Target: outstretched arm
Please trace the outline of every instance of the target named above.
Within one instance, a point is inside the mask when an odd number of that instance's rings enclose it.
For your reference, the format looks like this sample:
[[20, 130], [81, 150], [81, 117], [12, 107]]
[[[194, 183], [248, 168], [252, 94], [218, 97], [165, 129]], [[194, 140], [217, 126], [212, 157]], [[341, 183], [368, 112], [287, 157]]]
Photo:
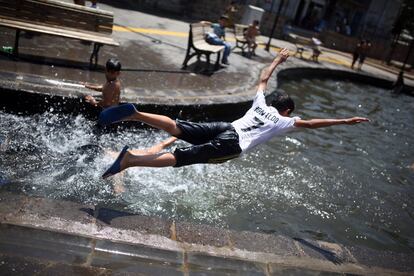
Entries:
[[[103, 88], [103, 85], [95, 85], [84, 83], [83, 82], [84, 87], [90, 89], [100, 92], [102, 92]], [[90, 104], [94, 106], [96, 106], [98, 105], [98, 101], [92, 96], [90, 95], [88, 95], [84, 97], [85, 101]]]
[[331, 126], [344, 124], [349, 125], [357, 124], [363, 122], [367, 122], [370, 120], [369, 119], [362, 117], [351, 117], [353, 118], [337, 119], [320, 119], [302, 120], [300, 119], [296, 120], [294, 125], [297, 127], [308, 128], [319, 128]]
[[103, 88], [103, 85], [96, 85], [84, 83], [85, 88], [91, 89], [99, 92], [102, 92]]
[[270, 78], [272, 74], [278, 65], [286, 61], [289, 56], [289, 50], [285, 48], [283, 48], [279, 53], [278, 55], [273, 61], [269, 67], [263, 70], [260, 79], [260, 81], [258, 86], [258, 90], [264, 91], [266, 89], [268, 81]]

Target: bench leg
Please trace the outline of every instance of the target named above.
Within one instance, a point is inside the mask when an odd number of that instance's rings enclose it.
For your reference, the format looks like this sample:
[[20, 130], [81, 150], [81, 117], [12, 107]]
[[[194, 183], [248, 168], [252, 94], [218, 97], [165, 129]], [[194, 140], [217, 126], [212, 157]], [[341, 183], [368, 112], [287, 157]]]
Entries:
[[15, 38], [15, 42], [13, 50], [13, 54], [14, 56], [18, 56], [19, 39], [20, 37], [20, 30], [18, 29], [16, 29]]
[[217, 58], [214, 69], [217, 70], [220, 68], [220, 62], [219, 64], [221, 53], [222, 52], [218, 52], [217, 54]]
[[196, 55], [197, 55], [197, 59], [199, 60], [199, 55], [196, 54], [198, 53], [193, 53], [191, 54], [187, 54], [183, 63], [182, 69], [183, 68], [184, 70], [187, 66], [187, 62], [188, 63], [190, 59]]
[[206, 63], [207, 61], [206, 69], [209, 70], [210, 66], [210, 54], [206, 54]]
[[247, 46], [247, 43], [242, 43], [241, 47], [242, 51], [242, 55], [246, 54], [245, 53], [245, 50]]
[[294, 56], [299, 55], [300, 59], [303, 59], [303, 49], [299, 48], [298, 47], [294, 55]]
[[103, 44], [98, 43], [94, 43], [94, 48], [92, 53], [90, 57], [90, 63], [89, 65], [91, 69], [96, 69], [98, 61], [98, 54], [100, 49], [102, 45]]
[[185, 58], [183, 62], [183, 64], [182, 68], [185, 69], [187, 66], [188, 61], [190, 60], [193, 55], [194, 57], [194, 54], [190, 55], [189, 51], [188, 49], [185, 57]]

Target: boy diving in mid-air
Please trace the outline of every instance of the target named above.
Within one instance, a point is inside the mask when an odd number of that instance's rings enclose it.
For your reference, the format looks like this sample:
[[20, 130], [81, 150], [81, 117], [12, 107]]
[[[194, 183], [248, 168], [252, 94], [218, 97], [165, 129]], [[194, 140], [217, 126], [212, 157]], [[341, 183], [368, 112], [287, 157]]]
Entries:
[[105, 178], [114, 175], [130, 167], [140, 166], [145, 167], [165, 167], [169, 166], [178, 167], [200, 163], [221, 163], [239, 156], [256, 146], [265, 142], [277, 135], [283, 134], [296, 128], [318, 128], [344, 124], [350, 125], [370, 121], [365, 117], [356, 117], [341, 119], [316, 119], [304, 120], [298, 117], [290, 117], [295, 107], [294, 101], [285, 93], [277, 93], [275, 98], [270, 105], [266, 104], [264, 93], [268, 82], [276, 67], [287, 60], [290, 52], [286, 49], [282, 49], [271, 65], [262, 72], [257, 91], [252, 106], [243, 117], [231, 123], [225, 122], [197, 123], [179, 120], [173, 120], [166, 116], [137, 111], [134, 105], [127, 104], [109, 108], [103, 111], [99, 117], [99, 124], [106, 125], [122, 121], [139, 121], [167, 132], [171, 135], [192, 144], [191, 146], [178, 148], [173, 152], [160, 152], [156, 153], [148, 152], [137, 154], [128, 150], [128, 146], [124, 147], [113, 164], [101, 177]]

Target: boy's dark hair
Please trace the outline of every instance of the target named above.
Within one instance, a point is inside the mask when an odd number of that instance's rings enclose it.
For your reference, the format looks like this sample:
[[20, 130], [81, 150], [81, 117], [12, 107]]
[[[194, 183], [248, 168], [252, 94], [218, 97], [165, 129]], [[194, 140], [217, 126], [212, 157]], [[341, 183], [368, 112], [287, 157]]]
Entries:
[[119, 60], [115, 58], [110, 58], [106, 63], [106, 70], [109, 71], [117, 72], [121, 71], [121, 64]]
[[255, 20], [254, 19], [253, 24], [259, 25], [260, 21], [259, 23], [259, 20]]
[[295, 108], [295, 104], [288, 94], [282, 91], [277, 91], [273, 93], [272, 92], [270, 105], [274, 107], [278, 110], [279, 113], [283, 112], [286, 110], [290, 109], [290, 110], [289, 114], [293, 112]]

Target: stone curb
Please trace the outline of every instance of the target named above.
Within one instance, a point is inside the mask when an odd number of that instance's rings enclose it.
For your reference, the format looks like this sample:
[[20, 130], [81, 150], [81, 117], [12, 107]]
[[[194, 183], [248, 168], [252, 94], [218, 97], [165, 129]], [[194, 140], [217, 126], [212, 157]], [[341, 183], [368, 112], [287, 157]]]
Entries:
[[240, 232], [203, 225], [198, 225], [130, 214], [108, 215], [109, 211], [77, 203], [40, 198], [34, 198], [3, 192], [0, 196], [0, 249], [3, 254], [23, 254], [23, 256], [43, 259], [48, 258], [56, 262], [67, 262], [99, 268], [116, 269], [116, 265], [111, 261], [114, 257], [119, 262], [133, 263], [137, 260], [150, 262], [165, 263], [179, 271], [210, 267], [222, 271], [241, 271], [269, 275], [282, 269], [292, 269], [368, 275], [409, 275], [414, 272], [414, 255], [379, 251], [363, 248], [347, 248], [342, 245], [319, 241], [296, 239], [279, 235], [271, 235], [244, 231]]
[[[11, 73], [0, 73], [1, 78], [0, 85], [4, 107], [18, 113], [34, 113], [50, 111], [78, 114], [82, 113], [96, 118], [99, 111], [92, 109], [82, 102], [81, 97], [91, 92], [84, 88], [74, 87], [70, 82], [59, 86], [48, 84], [45, 79], [34, 76], [22, 76]], [[215, 97], [208, 100], [188, 99], [179, 96], [176, 100], [157, 98], [140, 98], [137, 104], [140, 110], [146, 112], [154, 112], [176, 118], [199, 120], [231, 120], [239, 118], [250, 106], [255, 90], [251, 90], [235, 95], [220, 95], [217, 102]], [[346, 79], [388, 89], [392, 88], [392, 80], [382, 78], [364, 73], [359, 73], [349, 70], [340, 69], [336, 66], [324, 66], [315, 64], [311, 66], [303, 67], [295, 63], [288, 63], [279, 70], [271, 83], [269, 91], [274, 91], [283, 81], [300, 77]], [[403, 92], [414, 96], [414, 87], [405, 86]], [[125, 99], [132, 103], [138, 99]]]

